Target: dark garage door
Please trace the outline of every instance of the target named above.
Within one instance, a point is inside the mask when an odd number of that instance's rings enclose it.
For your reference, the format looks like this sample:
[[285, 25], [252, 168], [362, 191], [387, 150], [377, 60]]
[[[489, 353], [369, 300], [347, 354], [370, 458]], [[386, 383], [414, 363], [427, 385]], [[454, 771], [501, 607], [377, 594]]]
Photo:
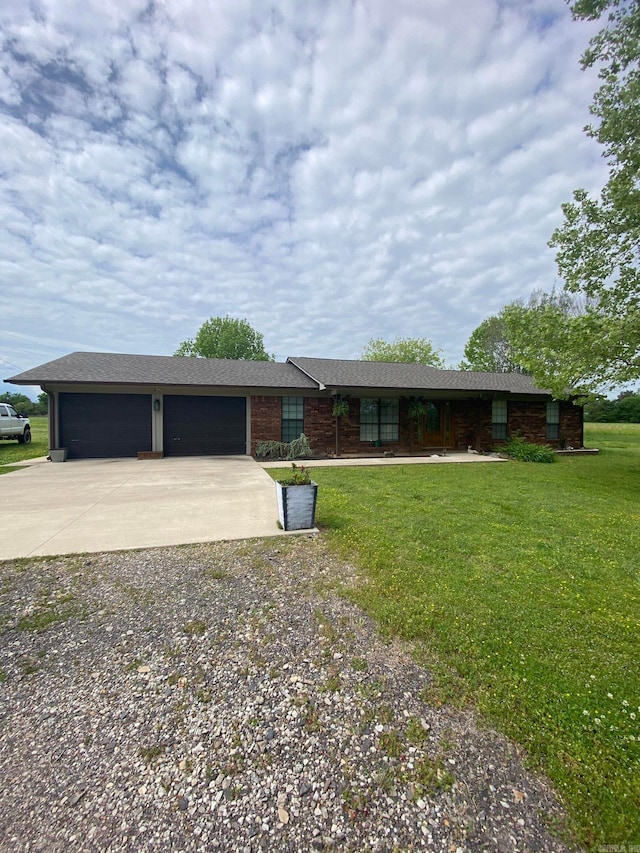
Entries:
[[163, 400], [164, 446], [164, 455], [209, 455], [246, 454], [246, 402], [244, 397], [217, 397], [165, 395]]
[[99, 458], [136, 456], [138, 451], [151, 449], [151, 396], [139, 394], [60, 393], [59, 398], [59, 415], [61, 446], [68, 448], [68, 458]]

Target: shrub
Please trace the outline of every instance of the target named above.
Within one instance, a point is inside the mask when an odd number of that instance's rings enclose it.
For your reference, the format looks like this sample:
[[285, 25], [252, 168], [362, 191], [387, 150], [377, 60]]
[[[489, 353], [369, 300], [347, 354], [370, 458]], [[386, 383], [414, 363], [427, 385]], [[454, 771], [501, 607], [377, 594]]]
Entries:
[[255, 456], [262, 459], [285, 460], [290, 460], [302, 458], [309, 458], [312, 454], [312, 450], [306, 437], [303, 432], [298, 438], [290, 442], [270, 441], [263, 441], [256, 444]]
[[501, 448], [501, 452], [505, 453], [510, 457], [523, 462], [552, 463], [557, 461], [557, 456], [553, 449], [548, 445], [540, 445], [528, 442], [520, 436], [514, 435], [508, 439], [505, 445]]

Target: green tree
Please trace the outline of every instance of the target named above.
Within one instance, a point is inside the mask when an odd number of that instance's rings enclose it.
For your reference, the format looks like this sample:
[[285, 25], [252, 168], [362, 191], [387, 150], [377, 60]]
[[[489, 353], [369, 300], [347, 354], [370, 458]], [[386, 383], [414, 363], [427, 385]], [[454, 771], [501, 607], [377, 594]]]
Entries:
[[444, 368], [444, 362], [441, 356], [441, 350], [436, 350], [427, 338], [397, 338], [391, 343], [378, 338], [369, 340], [360, 359], [366, 361], [413, 363], [426, 364], [438, 368]]
[[582, 58], [582, 68], [598, 65], [601, 84], [594, 96], [591, 108], [594, 123], [585, 128], [586, 133], [600, 143], [609, 167], [609, 178], [598, 199], [594, 199], [583, 189], [575, 190], [572, 202], [563, 205], [564, 224], [552, 234], [550, 245], [557, 249], [556, 261], [567, 292], [582, 292], [598, 304], [590, 312], [599, 316], [600, 329], [606, 340], [606, 346], [597, 346], [583, 354], [589, 362], [584, 365], [610, 385], [640, 377], [640, 84], [640, 0], [576, 0], [571, 5], [573, 18], [583, 20], [597, 20], [606, 14], [605, 26], [592, 38]]
[[464, 349], [464, 360], [459, 364], [462, 370], [510, 373], [517, 372], [523, 372], [523, 368], [515, 362], [505, 320], [502, 312], [485, 319], [472, 333]]
[[196, 357], [264, 361], [273, 361], [274, 357], [265, 351], [263, 336], [250, 326], [246, 320], [232, 318], [228, 316], [211, 318], [202, 324], [194, 339], [189, 339], [181, 343], [174, 355]]
[[28, 416], [35, 413], [36, 405], [29, 397], [21, 393], [10, 392], [6, 393], [0, 394], [0, 400], [11, 404], [17, 412]]
[[634, 423], [640, 423], [640, 394], [636, 392], [626, 391], [619, 394], [616, 400], [611, 400], [601, 397], [597, 397], [589, 401], [585, 406], [585, 420], [595, 422]]
[[631, 392], [622, 392], [615, 402], [615, 406], [616, 422], [625, 423], [640, 423], [640, 394]]
[[614, 401], [610, 400], [605, 397], [600, 395], [596, 395], [585, 403], [584, 410], [584, 420], [587, 422], [615, 422], [615, 405]]
[[514, 359], [534, 380], [537, 386], [551, 390], [556, 398], [575, 397], [586, 397], [603, 382], [602, 366], [606, 360], [607, 333], [606, 322], [596, 308], [587, 301], [567, 293], [535, 291], [527, 303], [515, 302], [506, 306], [502, 312]]

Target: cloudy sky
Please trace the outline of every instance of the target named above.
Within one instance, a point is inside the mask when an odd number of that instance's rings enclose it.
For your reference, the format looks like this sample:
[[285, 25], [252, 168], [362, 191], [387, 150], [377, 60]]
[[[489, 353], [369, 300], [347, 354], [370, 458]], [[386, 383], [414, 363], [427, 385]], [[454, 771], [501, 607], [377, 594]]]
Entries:
[[549, 238], [574, 188], [598, 189], [606, 179], [600, 149], [582, 133], [597, 78], [579, 68], [579, 57], [596, 26], [573, 22], [563, 0], [208, 0], [26, 0], [2, 4], [0, 82], [0, 379], [78, 349], [169, 355], [211, 315], [247, 318], [279, 361], [291, 355], [358, 358], [369, 338], [426, 337], [442, 350], [448, 365], [455, 366], [473, 329], [511, 300], [559, 284]]

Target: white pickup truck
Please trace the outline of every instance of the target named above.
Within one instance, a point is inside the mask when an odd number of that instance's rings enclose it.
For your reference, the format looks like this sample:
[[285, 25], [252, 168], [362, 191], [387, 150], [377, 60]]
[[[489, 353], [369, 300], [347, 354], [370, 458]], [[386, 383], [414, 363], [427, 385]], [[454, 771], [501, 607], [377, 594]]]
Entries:
[[31, 443], [31, 428], [29, 419], [18, 415], [12, 405], [8, 403], [0, 401], [0, 439], [15, 439], [22, 444], [27, 444]]

